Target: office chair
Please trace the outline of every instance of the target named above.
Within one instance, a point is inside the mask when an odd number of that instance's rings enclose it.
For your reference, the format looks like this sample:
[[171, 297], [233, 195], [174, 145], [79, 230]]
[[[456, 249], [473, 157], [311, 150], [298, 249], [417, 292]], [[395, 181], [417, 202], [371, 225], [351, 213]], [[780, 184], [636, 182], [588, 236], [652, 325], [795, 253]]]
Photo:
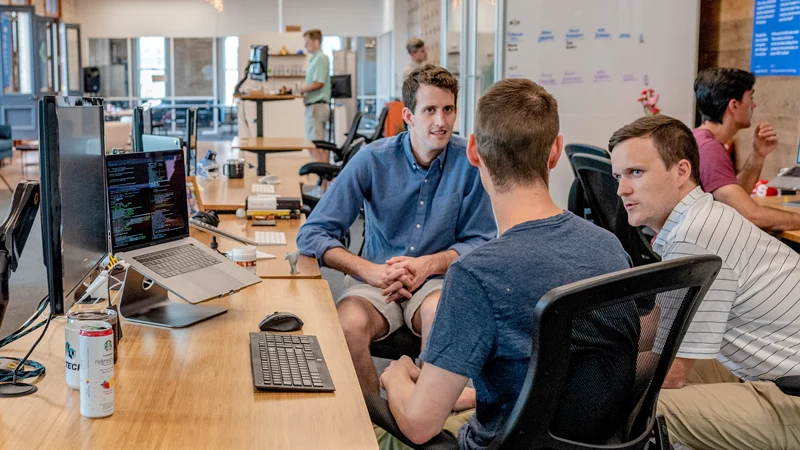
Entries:
[[568, 200], [568, 210], [574, 214], [591, 221], [591, 213], [587, 206], [588, 202], [586, 201], [585, 194], [578, 178], [577, 173], [571, 161], [572, 156], [576, 154], [586, 154], [593, 155], [605, 158], [610, 158], [609, 152], [601, 148], [586, 144], [567, 144], [565, 147], [565, 152], [575, 177], [571, 185]]
[[338, 162], [342, 160], [345, 152], [351, 145], [355, 139], [359, 137], [357, 131], [363, 116], [362, 112], [356, 112], [356, 113], [350, 127], [349, 131], [347, 132], [345, 141], [341, 147], [337, 147], [334, 143], [321, 140], [316, 140], [312, 141], [318, 150], [327, 150], [333, 152], [335, 161]]
[[660, 257], [653, 251], [647, 239], [639, 228], [633, 227], [628, 224], [628, 217], [622, 201], [617, 194], [618, 183], [613, 177], [610, 159], [587, 154], [574, 154], [570, 160], [580, 182], [594, 222], [598, 226], [610, 231], [618, 238], [626, 252], [630, 255], [634, 266], [638, 266], [660, 261]]
[[[532, 326], [532, 353], [538, 356], [531, 359], [525, 382], [502, 432], [491, 442], [490, 449], [544, 449], [577, 450], [599, 449], [634, 450], [649, 448], [663, 450], [670, 449], [664, 417], [657, 417], [657, 400], [660, 389], [694, 314], [721, 267], [721, 259], [713, 254], [678, 259], [625, 270], [573, 283], [551, 290], [540, 299], [535, 308]], [[554, 436], [550, 425], [557, 414], [563, 425], [570, 411], [559, 411], [562, 394], [570, 394], [564, 385], [569, 376], [571, 352], [582, 350], [571, 346], [573, 332], [586, 332], [584, 327], [572, 329], [578, 318], [600, 314], [613, 308], [630, 307], [621, 304], [634, 301], [638, 311], [641, 329], [635, 375], [626, 413], [616, 421], [618, 426], [608, 429], [608, 437], [601, 442], [583, 443]], [[417, 449], [458, 449], [457, 439], [444, 431], [425, 444], [416, 445], [403, 436], [392, 415], [386, 400], [375, 394], [364, 394], [372, 421], [411, 447]], [[568, 429], [561, 432], [575, 433], [587, 418], [572, 417]], [[595, 323], [604, 323], [602, 317], [595, 316]]]
[[[361, 148], [364, 144], [364, 138], [360, 137], [350, 142], [347, 147], [341, 154], [341, 165], [318, 162], [309, 163], [302, 166], [299, 172], [301, 176], [309, 175], [313, 174], [318, 176], [320, 180], [324, 179], [330, 182], [339, 174], [344, 167]], [[304, 210], [308, 216], [324, 194], [321, 190], [320, 183], [314, 186], [303, 186], [301, 187]]]
[[369, 144], [384, 137], [385, 125], [386, 121], [389, 111], [389, 107], [384, 107], [381, 112], [377, 120], [376, 127], [374, 131], [371, 136], [367, 136], [359, 135], [360, 137], [364, 137], [366, 144]]

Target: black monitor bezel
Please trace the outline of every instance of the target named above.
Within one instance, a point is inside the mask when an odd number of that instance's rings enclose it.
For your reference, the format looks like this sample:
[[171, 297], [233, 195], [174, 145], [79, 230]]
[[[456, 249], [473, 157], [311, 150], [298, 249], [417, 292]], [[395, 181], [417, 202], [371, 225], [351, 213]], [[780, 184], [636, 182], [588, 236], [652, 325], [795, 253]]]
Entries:
[[[60, 156], [57, 108], [70, 107], [97, 107], [100, 133], [100, 148], [105, 149], [103, 99], [98, 97], [79, 97], [45, 96], [39, 102], [40, 181], [41, 189], [41, 219], [44, 263], [46, 268], [50, 307], [53, 314], [62, 315], [69, 309], [66, 305], [68, 297], [76, 291], [81, 285], [71, 287], [67, 292], [64, 286], [64, 273], [62, 253], [62, 217], [60, 163]], [[104, 207], [106, 237], [108, 241], [108, 210]], [[95, 263], [95, 267], [105, 259], [105, 255]], [[103, 165], [105, 166], [105, 152], [102, 150]], [[104, 187], [107, 204], [107, 188], [104, 180]], [[93, 269], [86, 274], [84, 278], [91, 275]]]
[[[268, 45], [253, 44], [250, 48], [250, 59], [248, 67], [249, 76], [251, 80], [260, 81], [268, 81], [268, 69], [269, 47]], [[254, 66], [258, 66], [260, 68], [260, 72], [254, 71]], [[254, 58], [258, 53], [259, 59]]]

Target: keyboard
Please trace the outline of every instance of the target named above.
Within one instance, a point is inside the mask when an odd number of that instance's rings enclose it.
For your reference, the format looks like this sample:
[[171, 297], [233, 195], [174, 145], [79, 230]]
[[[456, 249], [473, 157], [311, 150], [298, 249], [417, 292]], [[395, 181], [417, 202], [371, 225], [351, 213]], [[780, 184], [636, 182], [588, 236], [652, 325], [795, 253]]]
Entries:
[[796, 166], [791, 169], [783, 173], [781, 176], [798, 177], [800, 177], [800, 166]]
[[196, 248], [191, 244], [185, 245], [134, 257], [133, 259], [142, 264], [164, 278], [170, 278], [185, 273], [194, 271], [220, 263], [221, 261]]
[[256, 231], [255, 234], [255, 240], [258, 245], [286, 245], [286, 236], [284, 232]]
[[316, 337], [307, 335], [302, 336], [273, 333], [264, 333], [250, 332], [250, 349], [255, 388], [259, 390], [284, 391], [333, 392], [335, 389]]
[[275, 192], [275, 187], [274, 185], [262, 184], [252, 184], [252, 193], [257, 194], [274, 194]]

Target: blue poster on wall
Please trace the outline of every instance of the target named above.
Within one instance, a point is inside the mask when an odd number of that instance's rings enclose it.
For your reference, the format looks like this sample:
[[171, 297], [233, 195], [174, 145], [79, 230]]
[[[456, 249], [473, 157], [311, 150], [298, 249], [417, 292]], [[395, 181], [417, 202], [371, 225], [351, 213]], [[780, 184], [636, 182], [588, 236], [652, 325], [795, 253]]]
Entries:
[[11, 85], [12, 48], [11, 45], [11, 23], [10, 16], [6, 14], [2, 14], [0, 17], [0, 54], [2, 58], [2, 74], [3, 88], [7, 87]]
[[755, 5], [751, 62], [751, 72], [757, 75], [790, 76], [800, 76], [800, 0], [756, 0]]

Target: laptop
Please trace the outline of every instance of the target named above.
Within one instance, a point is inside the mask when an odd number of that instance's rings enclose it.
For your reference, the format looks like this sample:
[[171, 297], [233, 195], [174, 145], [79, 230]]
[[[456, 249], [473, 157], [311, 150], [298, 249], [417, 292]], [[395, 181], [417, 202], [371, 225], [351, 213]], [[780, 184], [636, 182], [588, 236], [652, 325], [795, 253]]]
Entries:
[[771, 180], [768, 184], [769, 187], [786, 190], [800, 190], [800, 145], [798, 146], [797, 165], [796, 166], [783, 173]]
[[189, 228], [184, 157], [182, 149], [110, 155], [106, 157], [108, 195], [112, 253], [118, 258], [128, 263], [137, 271], [186, 301], [193, 304], [230, 294], [261, 281], [259, 277], [189, 236]]

